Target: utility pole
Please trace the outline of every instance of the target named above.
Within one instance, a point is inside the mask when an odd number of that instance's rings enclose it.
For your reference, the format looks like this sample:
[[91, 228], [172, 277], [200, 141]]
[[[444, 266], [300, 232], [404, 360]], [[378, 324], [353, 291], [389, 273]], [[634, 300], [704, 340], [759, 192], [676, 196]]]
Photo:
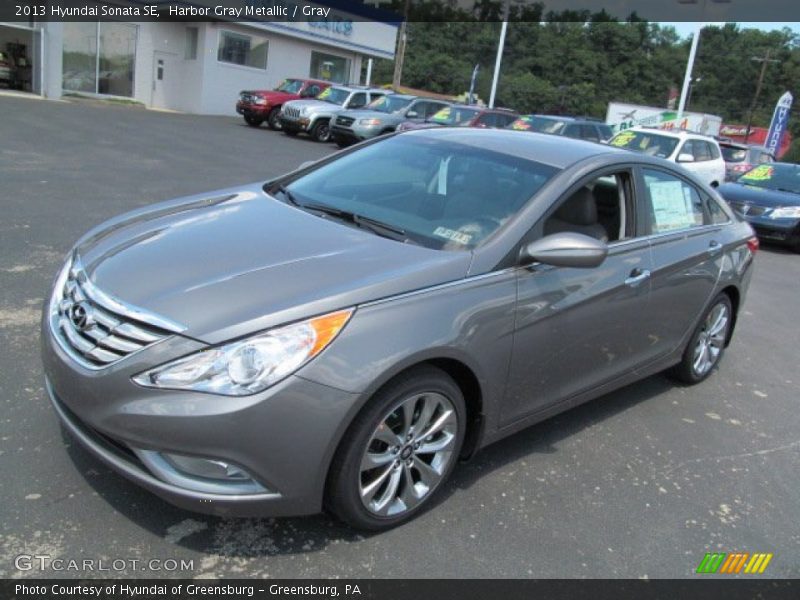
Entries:
[[752, 57], [751, 60], [755, 62], [761, 62], [761, 68], [754, 97], [751, 105], [749, 111], [745, 138], [744, 142], [747, 143], [750, 135], [750, 131], [752, 123], [753, 115], [756, 106], [761, 92], [763, 81], [768, 63], [779, 63], [780, 61], [776, 59], [770, 59], [771, 50], [767, 49], [764, 57]]
[[398, 42], [395, 57], [395, 66], [393, 76], [392, 85], [393, 91], [398, 91], [401, 81], [404, 58], [407, 40], [407, 23], [409, 15], [410, 5], [410, 0], [405, 0], [404, 17], [399, 29], [398, 38]]
[[692, 77], [692, 72], [696, 54], [701, 31], [703, 27], [704, 23], [698, 22], [694, 31], [690, 48], [690, 51], [685, 72], [684, 80], [679, 102], [676, 121], [679, 125], [686, 106], [688, 93]]

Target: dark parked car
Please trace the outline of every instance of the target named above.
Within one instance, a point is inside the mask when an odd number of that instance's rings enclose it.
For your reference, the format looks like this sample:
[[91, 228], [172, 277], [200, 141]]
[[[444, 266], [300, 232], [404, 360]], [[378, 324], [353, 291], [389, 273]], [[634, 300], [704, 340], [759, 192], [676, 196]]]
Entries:
[[729, 141], [720, 140], [719, 144], [726, 167], [726, 181], [732, 181], [759, 164], [765, 164], [775, 162], [774, 156], [770, 153], [768, 149], [762, 146], [741, 144]]
[[41, 342], [46, 386], [57, 415], [76, 439], [110, 467], [180, 507], [224, 515], [299, 515], [327, 508], [355, 527], [384, 530], [423, 511], [461, 457], [543, 419], [664, 369], [688, 384], [702, 381], [713, 371], [730, 340], [749, 282], [756, 241], [749, 225], [738, 219], [717, 194], [689, 173], [662, 160], [583, 141], [500, 130], [442, 128], [376, 138], [266, 183], [225, 189], [139, 209], [94, 228], [75, 244], [58, 275], [43, 315]]
[[397, 130], [402, 131], [440, 127], [452, 127], [456, 126], [486, 128], [505, 128], [517, 118], [518, 114], [510, 109], [481, 107], [474, 105], [451, 105], [443, 108], [421, 123], [407, 121], [398, 126]]
[[562, 116], [538, 115], [522, 115], [508, 127], [515, 130], [558, 135], [595, 142], [608, 141], [613, 135], [612, 129], [601, 121]]
[[772, 163], [757, 166], [738, 178], [736, 182], [723, 184], [718, 190], [736, 213], [740, 215], [750, 223], [760, 238], [790, 245], [795, 251], [800, 252], [800, 165], [785, 163]]
[[265, 120], [271, 129], [277, 130], [281, 129], [279, 114], [284, 103], [303, 98], [313, 98], [332, 85], [331, 82], [311, 79], [299, 79], [293, 78], [284, 80], [275, 90], [242, 91], [236, 106], [237, 112], [242, 115], [247, 123], [252, 126], [259, 127]]

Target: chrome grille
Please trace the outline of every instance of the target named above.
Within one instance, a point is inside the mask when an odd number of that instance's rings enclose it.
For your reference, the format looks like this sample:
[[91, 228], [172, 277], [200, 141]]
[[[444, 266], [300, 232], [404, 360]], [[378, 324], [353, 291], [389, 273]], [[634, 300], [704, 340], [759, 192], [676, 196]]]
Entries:
[[282, 110], [283, 114], [288, 117], [293, 118], [300, 118], [300, 110], [296, 108], [288, 106], [284, 106]]
[[88, 368], [98, 369], [109, 366], [182, 330], [182, 326], [138, 308], [128, 305], [97, 288], [86, 274], [76, 256], [62, 271], [56, 283], [50, 306], [50, 325], [55, 338], [64, 350], [78, 362]]
[[351, 126], [353, 123], [355, 119], [351, 117], [342, 116], [338, 116], [335, 123], [338, 125], [347, 126]]

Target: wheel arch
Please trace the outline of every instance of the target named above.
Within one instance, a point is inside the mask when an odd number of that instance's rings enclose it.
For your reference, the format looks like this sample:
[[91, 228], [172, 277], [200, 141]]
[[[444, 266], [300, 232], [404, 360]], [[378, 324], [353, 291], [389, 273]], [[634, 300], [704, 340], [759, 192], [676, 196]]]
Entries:
[[464, 459], [470, 458], [480, 446], [480, 442], [483, 435], [485, 419], [484, 406], [484, 387], [475, 369], [467, 360], [448, 352], [440, 352], [413, 356], [385, 371], [373, 381], [372, 385], [362, 393], [362, 400], [348, 416], [346, 425], [341, 428], [326, 462], [324, 473], [324, 487], [323, 495], [327, 494], [331, 472], [331, 467], [357, 417], [381, 389], [387, 386], [398, 377], [416, 368], [426, 365], [435, 367], [443, 371], [452, 378], [463, 394], [467, 411], [467, 419], [465, 435], [460, 457]]
[[732, 322], [728, 332], [725, 344], [726, 348], [729, 345], [737, 322], [739, 309], [741, 301], [741, 294], [738, 288], [734, 285], [728, 285], [720, 291], [729, 297], [732, 308]]

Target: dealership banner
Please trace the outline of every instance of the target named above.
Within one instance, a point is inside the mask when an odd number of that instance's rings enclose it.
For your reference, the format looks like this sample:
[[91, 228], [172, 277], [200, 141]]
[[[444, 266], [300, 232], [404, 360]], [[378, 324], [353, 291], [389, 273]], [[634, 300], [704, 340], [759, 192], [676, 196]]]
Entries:
[[742, 579], [705, 578], [699, 574], [696, 579], [670, 580], [562, 580], [440, 579], [280, 580], [242, 579], [220, 580], [197, 580], [185, 579], [163, 580], [104, 579], [92, 580], [0, 580], [0, 597], [4, 600], [38, 600], [131, 599], [144, 600], [223, 599], [230, 600], [251, 599], [344, 598], [348, 600], [487, 600], [493, 598], [528, 600], [543, 598], [550, 600], [573, 600], [581, 598], [596, 600], [673, 600], [707, 600], [711, 598], [724, 598], [728, 600], [784, 600], [800, 598], [800, 580]]
[[793, 101], [793, 95], [788, 91], [781, 96], [775, 108], [768, 132], [765, 145], [773, 156], [777, 156], [784, 135], [786, 131], [791, 108]]

